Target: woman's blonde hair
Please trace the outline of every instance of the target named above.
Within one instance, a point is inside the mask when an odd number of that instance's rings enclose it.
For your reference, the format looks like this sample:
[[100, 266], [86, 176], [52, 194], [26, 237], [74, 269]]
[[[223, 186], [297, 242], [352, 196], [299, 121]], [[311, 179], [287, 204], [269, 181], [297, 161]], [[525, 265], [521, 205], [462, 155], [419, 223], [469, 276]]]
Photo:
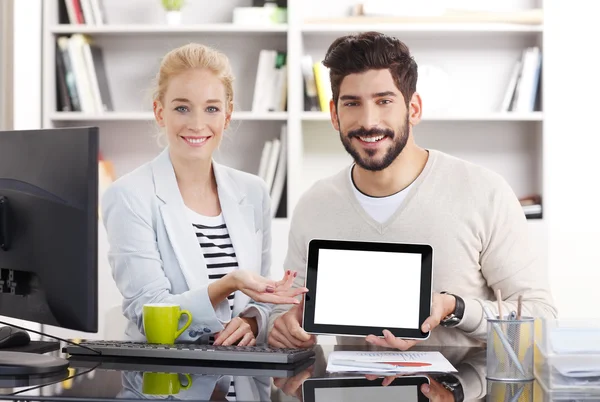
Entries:
[[226, 107], [229, 111], [229, 106], [233, 99], [233, 82], [234, 78], [228, 58], [222, 53], [208, 46], [196, 43], [189, 43], [168, 52], [163, 58], [158, 72], [155, 78], [153, 96], [153, 101], [158, 101], [162, 102], [170, 79], [173, 77], [190, 69], [199, 69], [206, 68], [217, 76], [222, 82], [225, 88], [226, 96]]

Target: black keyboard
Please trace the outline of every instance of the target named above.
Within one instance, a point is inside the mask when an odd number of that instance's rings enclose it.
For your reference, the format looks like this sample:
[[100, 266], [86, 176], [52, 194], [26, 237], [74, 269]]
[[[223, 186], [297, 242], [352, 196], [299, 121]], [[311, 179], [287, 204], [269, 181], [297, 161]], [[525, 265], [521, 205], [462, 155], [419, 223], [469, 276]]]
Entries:
[[307, 359], [315, 355], [314, 349], [275, 348], [266, 346], [224, 346], [206, 345], [186, 343], [171, 345], [150, 344], [141, 342], [121, 341], [82, 341], [77, 346], [72, 345], [62, 348], [64, 352], [74, 356], [94, 356], [94, 355], [135, 358], [152, 358], [202, 360], [213, 361], [234, 362], [279, 363], [286, 364], [293, 363]]

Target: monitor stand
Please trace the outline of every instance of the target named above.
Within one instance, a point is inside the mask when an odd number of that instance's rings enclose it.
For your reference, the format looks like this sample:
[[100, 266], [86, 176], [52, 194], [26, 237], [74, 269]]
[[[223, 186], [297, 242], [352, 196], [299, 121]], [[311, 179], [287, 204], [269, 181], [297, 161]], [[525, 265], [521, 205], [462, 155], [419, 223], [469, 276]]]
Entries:
[[11, 376], [46, 375], [68, 370], [69, 362], [65, 359], [47, 355], [22, 352], [16, 352], [0, 351], [0, 377], [5, 376]]

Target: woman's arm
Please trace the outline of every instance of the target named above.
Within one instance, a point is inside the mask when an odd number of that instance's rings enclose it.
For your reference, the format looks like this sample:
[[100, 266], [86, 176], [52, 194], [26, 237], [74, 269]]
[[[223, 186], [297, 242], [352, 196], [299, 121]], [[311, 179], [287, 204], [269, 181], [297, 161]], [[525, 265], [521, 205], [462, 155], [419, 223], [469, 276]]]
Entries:
[[164, 262], [161, 258], [155, 230], [152, 224], [152, 209], [130, 190], [120, 183], [107, 189], [102, 201], [102, 215], [107, 234], [109, 245], [108, 257], [114, 279], [118, 288], [124, 299], [124, 315], [137, 326], [140, 333], [144, 334], [143, 317], [143, 306], [148, 303], [171, 303], [180, 305], [182, 309], [188, 309], [192, 314], [192, 322], [186, 333], [182, 334], [180, 340], [197, 339], [192, 334], [202, 335], [221, 331], [230, 317], [220, 313], [216, 314], [209, 292], [208, 286], [187, 291], [180, 294], [172, 294], [172, 286], [163, 269]]
[[214, 309], [232, 293], [238, 290], [235, 283], [235, 279], [233, 275], [228, 274], [222, 278], [211, 283], [208, 287], [208, 295]]
[[[262, 193], [262, 236], [261, 275], [264, 277], [270, 277], [271, 257], [271, 245], [272, 241], [271, 230], [271, 199], [268, 191], [265, 185], [261, 181]], [[261, 303], [251, 299], [249, 305], [239, 316], [253, 318], [256, 320], [256, 326], [257, 330], [255, 334], [257, 344], [262, 344], [267, 342], [267, 334], [268, 318], [273, 305], [269, 303]]]

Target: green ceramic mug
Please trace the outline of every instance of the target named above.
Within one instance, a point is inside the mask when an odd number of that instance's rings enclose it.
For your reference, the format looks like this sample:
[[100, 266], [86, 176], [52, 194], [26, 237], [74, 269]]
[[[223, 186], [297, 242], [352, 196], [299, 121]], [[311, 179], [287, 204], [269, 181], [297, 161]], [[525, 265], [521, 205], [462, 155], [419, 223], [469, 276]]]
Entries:
[[[181, 310], [179, 305], [175, 304], [156, 303], [154, 304], [146, 304], [143, 308], [143, 321], [147, 342], [155, 344], [174, 344], [176, 339], [190, 326], [192, 319], [191, 313], [187, 310]], [[178, 328], [180, 319], [183, 314], [187, 315], [187, 321], [182, 328]]]
[[177, 394], [182, 390], [186, 390], [190, 388], [192, 384], [192, 380], [190, 374], [181, 374], [187, 379], [187, 383], [185, 385], [181, 383], [180, 375], [176, 373], [163, 373], [145, 372], [143, 375], [142, 393], [149, 395], [173, 395]]

